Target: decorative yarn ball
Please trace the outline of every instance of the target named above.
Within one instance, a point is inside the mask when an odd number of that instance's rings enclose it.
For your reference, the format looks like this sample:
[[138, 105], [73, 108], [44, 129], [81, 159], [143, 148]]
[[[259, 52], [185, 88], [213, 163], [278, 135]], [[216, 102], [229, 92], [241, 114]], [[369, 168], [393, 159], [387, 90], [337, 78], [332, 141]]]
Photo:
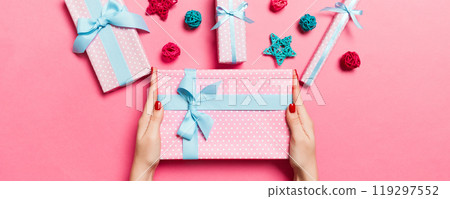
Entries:
[[348, 51], [342, 56], [341, 61], [341, 65], [347, 69], [354, 69], [359, 67], [361, 63], [361, 61], [358, 54], [356, 52], [352, 52]]
[[163, 46], [162, 51], [162, 55], [165, 60], [171, 61], [177, 58], [180, 54], [180, 48], [175, 44], [171, 42], [170, 42]]
[[307, 32], [314, 29], [315, 28], [317, 24], [316, 19], [315, 17], [308, 14], [306, 14], [300, 18], [300, 20], [299, 24], [304, 32]]
[[195, 10], [191, 10], [187, 12], [185, 16], [185, 22], [189, 27], [193, 29], [198, 28], [202, 21], [202, 18], [201, 13]]
[[162, 20], [166, 20], [168, 16], [168, 12], [171, 7], [176, 4], [178, 0], [148, 0], [149, 4], [149, 5], [146, 10], [146, 14], [149, 15], [154, 14], [158, 14]]
[[287, 0], [271, 0], [271, 7], [273, 11], [278, 11], [282, 9], [287, 6], [288, 3]]

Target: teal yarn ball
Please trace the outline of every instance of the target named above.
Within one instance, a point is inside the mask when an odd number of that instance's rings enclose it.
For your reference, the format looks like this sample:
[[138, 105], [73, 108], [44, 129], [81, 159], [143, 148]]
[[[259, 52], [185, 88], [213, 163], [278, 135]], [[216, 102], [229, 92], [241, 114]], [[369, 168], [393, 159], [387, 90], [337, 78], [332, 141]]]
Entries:
[[308, 14], [306, 14], [300, 18], [300, 20], [299, 24], [301, 28], [304, 32], [307, 32], [314, 29], [315, 28], [317, 24], [316, 19], [315, 17]]
[[189, 10], [185, 15], [185, 23], [192, 29], [198, 28], [202, 21], [201, 13], [195, 10]]

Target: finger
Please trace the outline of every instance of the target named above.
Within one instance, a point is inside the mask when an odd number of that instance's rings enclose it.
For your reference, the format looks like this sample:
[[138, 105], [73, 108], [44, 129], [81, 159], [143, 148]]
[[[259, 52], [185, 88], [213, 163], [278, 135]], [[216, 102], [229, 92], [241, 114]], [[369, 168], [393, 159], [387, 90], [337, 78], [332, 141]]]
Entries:
[[294, 102], [296, 106], [296, 110], [299, 116], [301, 124], [303, 125], [303, 128], [309, 137], [314, 136], [313, 129], [313, 123], [310, 117], [307, 112], [302, 99], [301, 98], [301, 89], [299, 84], [298, 75], [296, 70], [294, 70], [295, 73], [293, 77], [293, 92], [292, 90], [293, 96], [293, 102]]
[[157, 101], [158, 91], [158, 75], [157, 70], [154, 66], [153, 68], [154, 72], [152, 74], [151, 78], [151, 82], [150, 91], [154, 91], [149, 93], [153, 94], [152, 95], [153, 101], [152, 101], [153, 103]]
[[298, 114], [303, 127], [305, 131], [310, 138], [314, 138], [314, 129], [312, 120], [307, 112], [307, 111], [304, 105], [300, 105], [302, 106], [297, 106]]
[[154, 105], [153, 113], [151, 116], [148, 128], [143, 136], [149, 136], [155, 138], [159, 138], [159, 130], [163, 119], [164, 113], [164, 109], [160, 101], [156, 101]]
[[306, 136], [306, 133], [305, 133], [300, 120], [295, 104], [294, 105], [293, 103], [289, 105], [286, 111], [286, 121], [289, 127], [291, 135], [291, 139], [297, 140]]
[[153, 85], [157, 84], [156, 83], [157, 77], [156, 68], [152, 67], [151, 71], [150, 82], [151, 87], [150, 85], [149, 91], [143, 112], [139, 121], [138, 136], [138, 138], [142, 137], [148, 127], [151, 117], [152, 113], [153, 115], [154, 103], [156, 102], [157, 94], [157, 88], [155, 92], [155, 89], [153, 89], [158, 87]]
[[293, 103], [298, 106], [303, 104], [303, 102], [300, 95], [301, 92], [299, 84], [297, 71], [295, 68], [292, 80], [293, 78], [292, 87]]
[[161, 102], [160, 101], [156, 101], [154, 107], [153, 113], [151, 117], [150, 124], [150, 125], [155, 124], [160, 125], [163, 119], [164, 113], [164, 107], [163, 107]]
[[142, 115], [148, 116], [148, 120], [149, 119], [151, 118], [149, 116], [152, 114], [153, 110], [154, 103], [156, 102], [157, 98], [157, 75], [157, 69], [154, 67], [152, 67], [152, 70], [150, 78], [150, 87], [148, 92], [147, 101], [146, 101], [143, 113], [146, 113]]

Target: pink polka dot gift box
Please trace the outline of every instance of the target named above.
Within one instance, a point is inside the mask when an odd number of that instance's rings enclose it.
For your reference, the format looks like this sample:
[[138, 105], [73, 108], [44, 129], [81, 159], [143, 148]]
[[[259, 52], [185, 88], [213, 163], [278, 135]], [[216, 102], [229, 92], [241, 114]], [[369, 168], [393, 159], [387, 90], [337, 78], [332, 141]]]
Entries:
[[164, 119], [161, 125], [161, 159], [288, 159], [289, 130], [285, 120], [285, 112], [287, 107], [292, 101], [292, 93], [293, 71], [289, 69], [273, 70], [206, 70], [187, 69], [183, 70], [158, 70], [158, 99], [164, 106]]
[[133, 82], [140, 78], [149, 74], [151, 70], [150, 66], [139, 37], [135, 28], [149, 31], [142, 17], [128, 11], [122, 0], [65, 0], [66, 5], [77, 28], [77, 37], [74, 43], [73, 50], [76, 54], [86, 52], [89, 58], [102, 88], [103, 92], [108, 92], [125, 85]]
[[246, 53], [246, 23], [254, 23], [251, 19], [245, 16], [245, 11], [248, 7], [248, 3], [242, 0], [216, 0], [216, 13], [217, 23], [210, 29], [212, 30], [217, 29], [218, 61], [219, 63], [230, 64], [235, 64], [244, 62], [247, 60]]

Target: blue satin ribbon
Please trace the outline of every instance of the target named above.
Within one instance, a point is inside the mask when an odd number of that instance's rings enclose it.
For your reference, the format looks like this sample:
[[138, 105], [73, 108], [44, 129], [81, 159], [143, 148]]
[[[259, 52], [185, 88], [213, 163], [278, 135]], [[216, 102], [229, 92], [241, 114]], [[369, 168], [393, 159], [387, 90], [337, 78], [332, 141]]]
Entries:
[[[233, 17], [235, 17], [245, 21], [249, 23], [253, 23], [254, 21], [249, 18], [245, 16], [245, 10], [248, 6], [248, 3], [246, 2], [242, 2], [238, 7], [236, 10], [230, 10], [230, 11], [225, 8], [221, 7], [223, 6], [218, 6], [216, 7], [217, 15], [218, 16], [226, 15], [224, 17], [214, 25], [211, 29], [212, 30], [216, 29], [223, 24], [228, 20]], [[230, 4], [229, 7], [232, 8], [232, 0], [229, 0]]]
[[[330, 53], [334, 43], [338, 36], [339, 31], [335, 31], [332, 35], [330, 40], [322, 54], [318, 62], [313, 71], [304, 83], [309, 86], [312, 84], [315, 78], [318, 74], [323, 65], [328, 54]], [[361, 15], [362, 15], [363, 11], [361, 10], [355, 10], [351, 9], [355, 6], [356, 2], [357, 1], [352, 1], [349, 5], [349, 9], [345, 4], [341, 3], [340, 2], [336, 3], [335, 8], [327, 7], [321, 10], [322, 11], [329, 11], [341, 13], [348, 13], [357, 27], [362, 29], [362, 27], [359, 23], [354, 15], [354, 14]], [[346, 22], [343, 18], [339, 23], [336, 29], [338, 30], [343, 29], [346, 24]]]
[[[199, 93], [196, 93], [196, 69], [185, 69], [185, 76], [181, 81], [177, 90], [178, 95], [158, 95], [158, 100], [164, 102], [167, 97], [170, 97], [168, 102], [164, 104], [164, 110], [187, 110], [185, 117], [180, 126], [176, 134], [183, 138], [183, 159], [198, 159], [198, 129], [200, 129], [206, 140], [207, 140], [215, 120], [208, 115], [197, 110], [285, 110], [288, 104], [292, 103], [292, 95], [261, 95], [262, 102], [257, 100], [251, 100], [250, 95], [231, 95], [217, 96], [217, 90], [222, 81], [211, 84], [202, 89]], [[222, 100], [218, 99], [223, 96]]]
[[77, 31], [78, 35], [74, 43], [73, 48], [73, 52], [78, 53], [84, 53], [86, 49], [89, 45], [94, 39], [96, 35], [107, 27], [111, 25], [122, 27], [131, 28], [136, 28], [144, 30], [149, 32], [148, 28], [145, 22], [141, 16], [133, 13], [128, 12], [126, 6], [122, 5], [116, 1], [112, 0], [108, 1], [105, 6], [101, 7], [99, 0], [85, 0], [91, 15], [91, 18], [79, 18], [77, 24]]
[[[235, 36], [234, 17], [235, 17], [248, 23], [253, 23], [254, 21], [249, 18], [245, 16], [245, 10], [248, 6], [248, 2], [242, 2], [238, 7], [236, 10], [231, 10], [230, 11], [225, 8], [221, 6], [217, 6], [216, 9], [217, 13], [217, 17], [220, 16], [225, 15], [222, 19], [217, 22], [211, 29], [212, 30], [216, 29], [226, 22], [228, 20], [230, 20], [230, 32], [232, 55], [232, 64], [236, 64], [236, 45]], [[233, 8], [233, 0], [229, 0], [229, 6], [227, 6], [231, 9]]]
[[73, 46], [73, 52], [78, 53], [83, 53], [89, 45], [95, 38], [98, 35], [103, 46], [106, 54], [120, 86], [126, 85], [128, 83], [133, 81], [133, 78], [128, 68], [127, 63], [112, 29], [111, 25], [129, 28], [136, 28], [144, 30], [148, 32], [149, 30], [142, 17], [136, 14], [128, 12], [126, 7], [114, 0], [109, 1], [102, 7], [100, 0], [84, 0], [89, 11], [91, 18], [79, 18], [77, 24], [77, 31], [78, 35]]
[[212, 118], [208, 115], [204, 113], [197, 111], [195, 104], [201, 101], [205, 101], [215, 99], [217, 88], [221, 82], [221, 81], [214, 84], [208, 86], [201, 90], [199, 94], [196, 93], [196, 69], [185, 69], [185, 75], [180, 84], [177, 90], [180, 96], [187, 102], [188, 106], [187, 112], [184, 119], [179, 128], [177, 134], [178, 135], [183, 138], [183, 159], [198, 159], [198, 127], [201, 130], [205, 138], [208, 139], [211, 130], [214, 122]]
[[[282, 95], [262, 94], [257, 96], [260, 101], [256, 100], [252, 100], [252, 96], [243, 94], [241, 95], [229, 95], [217, 96], [217, 98], [213, 100], [203, 101], [195, 106], [197, 110], [221, 110], [219, 111], [228, 110], [284, 110], [289, 103], [289, 99], [292, 99], [292, 95]], [[189, 106], [188, 102], [180, 95], [159, 95], [158, 98], [160, 101], [164, 100], [168, 102], [164, 104], [164, 110], [188, 110]]]
[[[347, 13], [358, 28], [362, 29], [362, 27], [358, 21], [355, 15], [362, 15], [364, 11], [360, 10], [353, 10], [352, 8], [348, 8], [344, 3], [338, 2], [337, 1], [334, 8], [332, 7], [328, 7], [324, 8], [321, 10], [319, 11], [328, 11], [340, 13]], [[352, 7], [351, 5], [350, 7]]]

